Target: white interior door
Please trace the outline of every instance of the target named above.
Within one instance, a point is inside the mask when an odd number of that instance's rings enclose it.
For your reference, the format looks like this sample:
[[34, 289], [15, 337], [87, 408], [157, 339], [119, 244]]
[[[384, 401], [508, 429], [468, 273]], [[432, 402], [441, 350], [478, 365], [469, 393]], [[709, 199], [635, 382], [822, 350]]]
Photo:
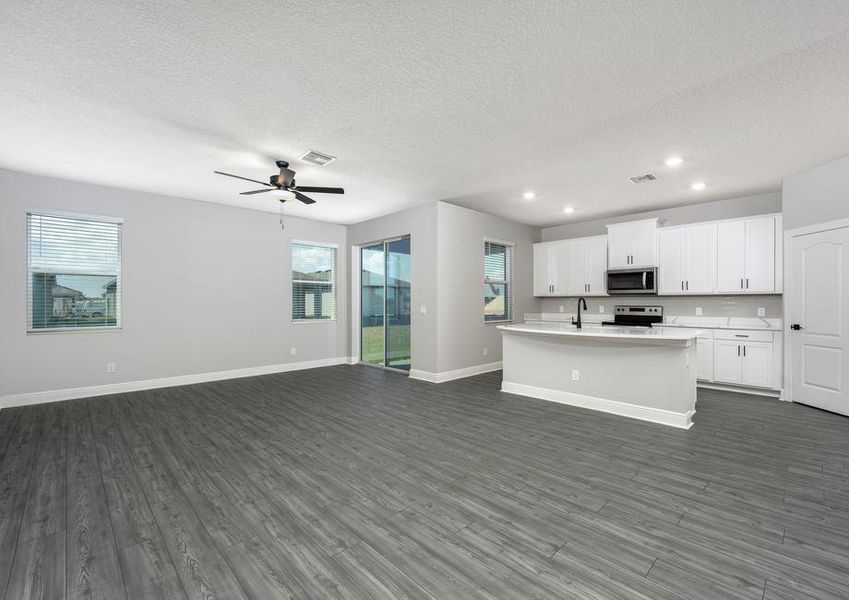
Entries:
[[[790, 335], [791, 362], [793, 377], [793, 400], [849, 416], [849, 271], [849, 227], [792, 237], [791, 246], [791, 267], [785, 286], [790, 295]], [[802, 327], [796, 331], [795, 323]]]

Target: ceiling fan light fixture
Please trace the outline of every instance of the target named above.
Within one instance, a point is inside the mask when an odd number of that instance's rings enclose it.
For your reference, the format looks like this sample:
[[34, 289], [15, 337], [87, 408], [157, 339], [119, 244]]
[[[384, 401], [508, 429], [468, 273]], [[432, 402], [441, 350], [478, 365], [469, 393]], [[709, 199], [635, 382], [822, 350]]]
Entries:
[[269, 191], [268, 196], [277, 200], [291, 200], [295, 199], [295, 195], [291, 192], [287, 190], [279, 189]]

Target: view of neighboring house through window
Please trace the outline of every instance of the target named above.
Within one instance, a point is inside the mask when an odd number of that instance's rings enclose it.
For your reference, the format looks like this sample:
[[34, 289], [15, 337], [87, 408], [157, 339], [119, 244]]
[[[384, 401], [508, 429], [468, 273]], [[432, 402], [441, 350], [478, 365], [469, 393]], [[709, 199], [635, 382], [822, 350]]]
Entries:
[[116, 328], [120, 326], [121, 284], [121, 220], [104, 217], [80, 217], [49, 214], [27, 213], [28, 270], [28, 331], [62, 330], [86, 328]]
[[484, 241], [484, 316], [485, 322], [502, 322], [511, 321], [513, 317], [513, 244], [506, 242]]
[[331, 320], [336, 318], [336, 247], [306, 242], [292, 242], [292, 260], [293, 320]]

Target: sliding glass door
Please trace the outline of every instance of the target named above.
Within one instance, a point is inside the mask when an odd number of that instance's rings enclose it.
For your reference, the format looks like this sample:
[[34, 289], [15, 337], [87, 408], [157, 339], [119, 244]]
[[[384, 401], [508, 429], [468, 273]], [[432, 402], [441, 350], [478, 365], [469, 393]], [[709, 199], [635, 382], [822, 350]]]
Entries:
[[411, 361], [410, 330], [411, 299], [410, 292], [410, 237], [403, 237], [361, 247], [361, 362], [374, 365], [409, 370]]

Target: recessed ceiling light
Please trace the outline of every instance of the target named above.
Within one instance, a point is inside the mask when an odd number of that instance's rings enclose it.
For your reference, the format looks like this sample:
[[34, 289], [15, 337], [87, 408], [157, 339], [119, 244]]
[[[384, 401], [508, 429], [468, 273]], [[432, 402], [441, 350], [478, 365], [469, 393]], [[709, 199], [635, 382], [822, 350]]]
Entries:
[[523, 193], [523, 198], [527, 200], [530, 200], [535, 198], [535, 193], [532, 191], [527, 191]]
[[701, 191], [705, 189], [707, 185], [703, 182], [696, 182], [691, 185], [691, 189], [695, 191]]
[[563, 210], [564, 213], [569, 214], [573, 213], [575, 209], [572, 207], [565, 207]]
[[677, 167], [683, 163], [683, 159], [678, 156], [673, 156], [666, 159], [665, 162], [666, 166], [671, 167]]

